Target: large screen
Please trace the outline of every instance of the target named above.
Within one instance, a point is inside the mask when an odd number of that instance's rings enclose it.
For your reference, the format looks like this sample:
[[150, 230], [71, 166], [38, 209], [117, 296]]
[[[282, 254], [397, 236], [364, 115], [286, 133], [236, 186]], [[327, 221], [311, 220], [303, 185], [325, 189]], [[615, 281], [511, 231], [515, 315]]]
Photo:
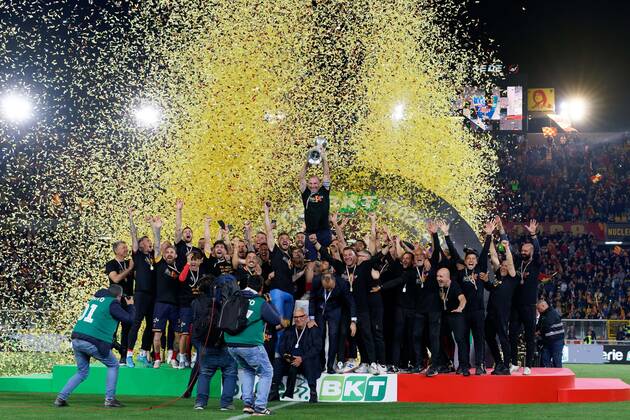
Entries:
[[506, 88], [495, 87], [488, 91], [474, 87], [466, 87], [458, 103], [458, 110], [465, 117], [482, 130], [487, 131], [523, 131], [524, 112], [523, 107], [523, 86], [509, 86]]

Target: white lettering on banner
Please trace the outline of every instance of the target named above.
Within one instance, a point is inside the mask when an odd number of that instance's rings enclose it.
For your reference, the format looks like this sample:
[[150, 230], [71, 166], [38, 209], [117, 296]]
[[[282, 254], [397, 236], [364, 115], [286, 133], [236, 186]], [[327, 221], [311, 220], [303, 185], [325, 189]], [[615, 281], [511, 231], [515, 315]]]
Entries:
[[363, 384], [365, 382], [363, 381], [346, 381], [344, 391], [344, 396], [350, 396], [354, 393], [354, 396], [360, 397], [363, 395], [360, 391], [359, 386]]
[[371, 387], [372, 391], [371, 395], [372, 397], [376, 397], [378, 396], [380, 391], [380, 387], [386, 385], [385, 383], [379, 382], [374, 382], [367, 384]]
[[329, 396], [340, 395], [341, 393], [341, 385], [339, 382], [335, 382], [325, 381], [327, 382], [323, 382], [321, 389], [321, 395], [324, 396]]

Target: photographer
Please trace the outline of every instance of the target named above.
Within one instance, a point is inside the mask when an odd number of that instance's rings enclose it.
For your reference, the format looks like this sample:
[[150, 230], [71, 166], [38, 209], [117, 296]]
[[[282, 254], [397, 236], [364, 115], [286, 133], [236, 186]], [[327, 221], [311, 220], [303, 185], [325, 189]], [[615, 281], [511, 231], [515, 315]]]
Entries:
[[274, 384], [279, 384], [286, 371], [287, 373], [286, 389], [284, 395], [285, 398], [293, 398], [294, 389], [298, 373], [304, 374], [310, 390], [310, 403], [317, 403], [317, 398], [316, 383], [321, 373], [320, 354], [322, 347], [321, 330], [316, 326], [309, 328], [306, 325], [308, 318], [304, 310], [300, 308], [296, 308], [293, 315], [293, 326], [288, 328], [281, 343], [280, 350], [283, 357], [276, 359], [277, 366], [274, 370], [275, 375]]
[[89, 376], [90, 359], [94, 358], [100, 361], [107, 367], [105, 407], [110, 408], [122, 407], [121, 403], [115, 398], [116, 385], [118, 376], [119, 363], [112, 351], [113, 336], [119, 322], [126, 324], [133, 323], [135, 316], [134, 301], [132, 297], [125, 297], [127, 311], [120, 306], [123, 295], [123, 288], [118, 285], [112, 285], [107, 289], [100, 289], [88, 303], [84, 311], [75, 324], [71, 337], [74, 356], [77, 363], [77, 373], [70, 378], [55, 400], [54, 405], [58, 407], [68, 406], [67, 400], [71, 393]]

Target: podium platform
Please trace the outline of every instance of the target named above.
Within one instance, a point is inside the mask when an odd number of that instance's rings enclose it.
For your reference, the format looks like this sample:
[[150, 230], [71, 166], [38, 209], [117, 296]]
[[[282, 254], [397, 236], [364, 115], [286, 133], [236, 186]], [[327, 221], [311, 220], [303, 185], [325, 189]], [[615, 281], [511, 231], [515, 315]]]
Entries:
[[460, 403], [465, 404], [511, 404], [534, 403], [579, 402], [597, 402], [626, 401], [630, 400], [630, 386], [619, 379], [576, 378], [573, 372], [566, 368], [532, 368], [532, 375], [524, 376], [521, 371], [509, 376], [489, 375], [463, 377], [454, 373], [438, 375], [430, 378], [422, 375], [404, 374], [398, 375], [398, 390], [397, 401], [402, 402]]

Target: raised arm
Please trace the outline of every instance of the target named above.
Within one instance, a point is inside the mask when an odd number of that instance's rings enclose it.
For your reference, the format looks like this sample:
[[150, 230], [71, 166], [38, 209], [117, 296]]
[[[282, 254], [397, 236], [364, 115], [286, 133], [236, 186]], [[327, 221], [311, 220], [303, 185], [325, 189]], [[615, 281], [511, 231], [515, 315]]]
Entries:
[[212, 249], [212, 243], [210, 229], [210, 224], [211, 220], [210, 216], [206, 215], [205, 217], [204, 215], [204, 240], [205, 238], [204, 247], [204, 252], [207, 258], [208, 257], [209, 257], [211, 253]]
[[492, 234], [496, 228], [496, 224], [492, 221], [487, 222], [484, 228], [485, 235], [485, 239], [483, 247], [479, 259], [479, 268], [481, 272], [487, 272], [487, 265], [489, 248], [492, 241]]
[[156, 260], [161, 256], [161, 230], [163, 223], [159, 216], [155, 216], [150, 219], [150, 223], [153, 231], [154, 239], [154, 256]]
[[513, 256], [511, 251], [509, 242], [507, 241], [503, 241], [501, 242], [506, 250], [506, 260], [508, 267], [508, 274], [513, 277], [516, 276], [516, 272], [514, 264]]
[[252, 229], [251, 228], [251, 223], [248, 219], [244, 224], [244, 239], [248, 251], [254, 251], [254, 247], [252, 243], [251, 236]]
[[495, 241], [491, 241], [490, 247], [489, 249], [491, 262], [493, 270], [494, 271], [498, 270], [500, 266], [500, 262], [499, 259], [494, 242]]
[[460, 255], [456, 249], [450, 237], [449, 232], [449, 225], [445, 223], [444, 222], [444, 226], [446, 226], [446, 231], [444, 234], [445, 238], [453, 263], [460, 263], [463, 261]]
[[347, 245], [342, 229], [339, 224], [338, 221], [338, 215], [337, 213], [333, 213], [330, 217], [332, 223], [336, 234], [337, 239], [342, 247], [342, 249], [346, 247], [347, 247]]
[[307, 186], [306, 175], [309, 165], [308, 161], [307, 160], [304, 164], [304, 165], [299, 174], [299, 184], [300, 192], [302, 193], [306, 190]]
[[267, 243], [270, 253], [274, 251], [275, 245], [275, 240], [273, 235], [273, 231], [269, 214], [269, 205], [267, 201], [263, 205], [264, 221], [267, 239]]
[[326, 150], [322, 148], [321, 153], [322, 162], [323, 170], [323, 175], [322, 182], [324, 186], [326, 189], [330, 189], [330, 181], [331, 183], [330, 174], [330, 170], [326, 152]]
[[370, 226], [371, 224], [370, 233], [368, 247], [368, 249], [372, 255], [376, 255], [376, 217], [375, 213], [371, 213], [369, 214]]
[[174, 240], [176, 244], [182, 240], [182, 220], [183, 200], [179, 198], [176, 201], [176, 210], [175, 227], [175, 231]]
[[132, 250], [134, 253], [138, 251], [138, 244], [137, 229], [134, 223], [133, 218], [133, 208], [129, 208], [129, 215], [130, 233], [132, 246]]
[[529, 225], [524, 225], [525, 228], [528, 232], [532, 241], [532, 242], [534, 249], [534, 253], [533, 257], [537, 257], [540, 256], [540, 245], [537, 236], [538, 224], [536, 220], [535, 219], [531, 219], [529, 223]]
[[232, 256], [231, 260], [232, 266], [234, 270], [237, 270], [241, 261], [239, 260], [238, 251], [239, 239], [234, 237], [232, 245], [233, 252], [232, 250]]

